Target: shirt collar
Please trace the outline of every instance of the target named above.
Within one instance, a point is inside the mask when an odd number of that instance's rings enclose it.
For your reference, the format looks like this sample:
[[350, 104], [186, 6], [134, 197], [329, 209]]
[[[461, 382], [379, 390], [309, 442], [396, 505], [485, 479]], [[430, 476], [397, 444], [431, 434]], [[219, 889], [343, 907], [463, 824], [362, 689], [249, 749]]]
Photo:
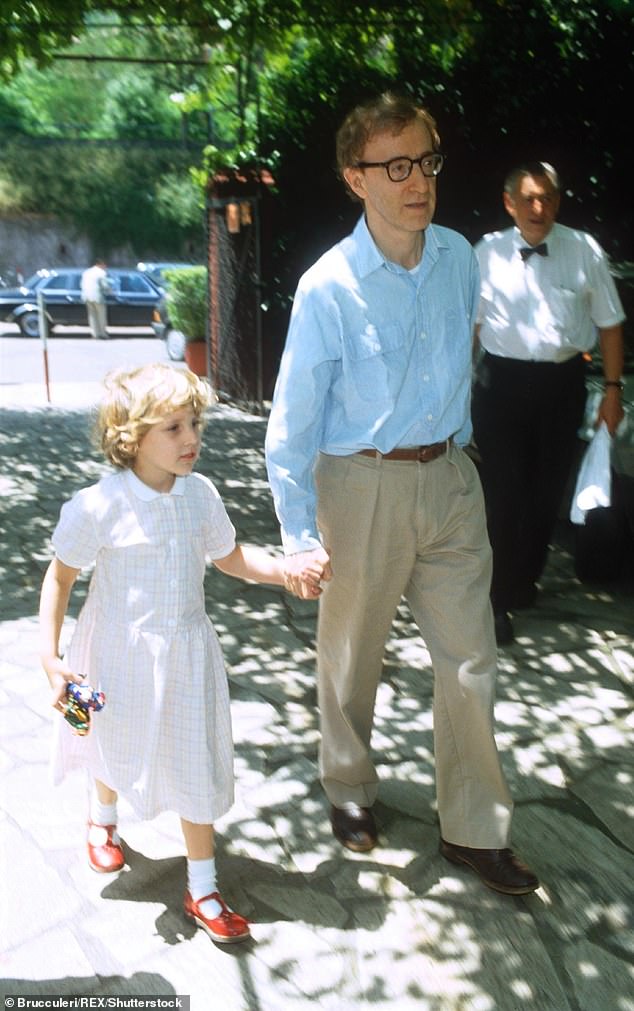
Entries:
[[385, 259], [370, 233], [363, 213], [354, 230], [353, 234], [356, 244], [357, 265], [359, 276], [363, 277], [367, 276], [384, 265]]
[[[522, 236], [518, 227], [515, 224], [512, 229], [514, 249], [518, 250], [527, 246], [527, 242]], [[558, 223], [554, 222], [549, 231], [542, 241], [546, 243], [547, 245], [553, 242], [556, 238], [560, 228]]]
[[[368, 228], [365, 215], [362, 215], [354, 229], [353, 234], [356, 244], [357, 263], [358, 273], [362, 279], [381, 267], [386, 266], [390, 269], [394, 270], [394, 265], [387, 260], [376, 244]], [[431, 223], [425, 231], [425, 242], [422, 259], [429, 257], [435, 262], [438, 258], [440, 249], [447, 245]]]
[[177, 475], [171, 490], [166, 493], [162, 493], [151, 488], [139, 479], [130, 468], [124, 473], [129, 487], [135, 497], [143, 501], [149, 502], [161, 497], [165, 494], [182, 496], [185, 492], [185, 478]]

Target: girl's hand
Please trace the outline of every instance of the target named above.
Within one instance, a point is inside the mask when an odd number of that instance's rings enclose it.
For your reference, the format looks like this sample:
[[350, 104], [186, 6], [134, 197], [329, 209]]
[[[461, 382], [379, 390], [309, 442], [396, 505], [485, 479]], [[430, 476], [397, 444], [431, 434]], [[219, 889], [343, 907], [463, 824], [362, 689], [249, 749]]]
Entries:
[[322, 589], [321, 585], [322, 581], [329, 581], [332, 577], [332, 572], [329, 553], [323, 548], [318, 548], [310, 551], [302, 552], [287, 556], [284, 562], [284, 584], [286, 589], [303, 599], [314, 599], [320, 596]]
[[81, 683], [85, 680], [83, 676], [73, 673], [64, 660], [56, 657], [43, 660], [43, 665], [49, 679], [50, 684], [53, 694], [52, 707], [63, 713], [65, 711], [66, 689], [68, 683]]
[[63, 713], [64, 707], [66, 686], [68, 682], [81, 683], [85, 678], [73, 673], [65, 662], [59, 657], [60, 647], [60, 635], [71, 590], [80, 570], [67, 566], [56, 557], [51, 561], [44, 577], [40, 600], [40, 657], [42, 665], [48, 676], [53, 694], [52, 706]]

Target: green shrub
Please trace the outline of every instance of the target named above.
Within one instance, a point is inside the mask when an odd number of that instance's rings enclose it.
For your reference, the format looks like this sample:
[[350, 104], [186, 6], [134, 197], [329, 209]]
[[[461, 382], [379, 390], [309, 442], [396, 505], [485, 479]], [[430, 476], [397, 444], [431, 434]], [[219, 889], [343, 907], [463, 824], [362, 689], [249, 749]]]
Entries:
[[174, 328], [181, 331], [188, 342], [205, 340], [207, 329], [208, 294], [207, 269], [203, 265], [164, 271], [167, 288], [166, 300], [170, 322]]

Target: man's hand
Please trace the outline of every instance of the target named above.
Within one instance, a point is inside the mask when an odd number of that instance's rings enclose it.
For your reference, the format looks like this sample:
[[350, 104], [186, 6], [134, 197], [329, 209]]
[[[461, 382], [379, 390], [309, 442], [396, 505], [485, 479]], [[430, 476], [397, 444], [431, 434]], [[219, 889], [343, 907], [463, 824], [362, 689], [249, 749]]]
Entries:
[[621, 401], [620, 392], [617, 387], [607, 387], [602, 401], [599, 407], [597, 419], [597, 426], [605, 420], [610, 435], [613, 436], [624, 415], [624, 413]]
[[291, 592], [303, 599], [315, 599], [322, 593], [321, 581], [329, 581], [332, 577], [332, 572], [329, 553], [322, 547], [309, 551], [301, 552], [285, 557], [285, 574], [284, 585]]

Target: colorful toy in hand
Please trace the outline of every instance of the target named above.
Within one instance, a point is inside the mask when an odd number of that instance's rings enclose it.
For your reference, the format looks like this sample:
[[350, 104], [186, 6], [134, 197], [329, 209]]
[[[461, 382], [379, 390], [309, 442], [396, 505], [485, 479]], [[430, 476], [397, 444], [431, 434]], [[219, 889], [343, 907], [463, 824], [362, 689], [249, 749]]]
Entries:
[[66, 706], [64, 717], [78, 736], [86, 736], [90, 729], [90, 717], [91, 711], [97, 712], [103, 708], [106, 700], [103, 692], [93, 690], [89, 685], [84, 684], [68, 683], [66, 690]]

